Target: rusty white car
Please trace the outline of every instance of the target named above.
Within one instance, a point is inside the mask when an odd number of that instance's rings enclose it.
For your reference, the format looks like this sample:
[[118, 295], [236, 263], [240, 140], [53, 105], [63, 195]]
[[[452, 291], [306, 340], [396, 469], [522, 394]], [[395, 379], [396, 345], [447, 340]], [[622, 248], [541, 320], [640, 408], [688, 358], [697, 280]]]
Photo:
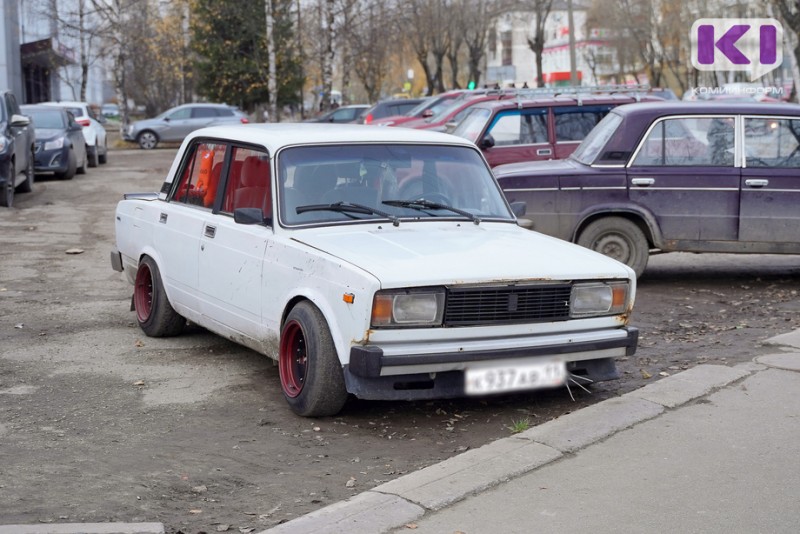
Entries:
[[272, 124], [213, 127], [195, 131], [183, 142], [159, 193], [127, 194], [116, 208], [116, 246], [111, 254], [112, 266], [133, 284], [133, 302], [139, 325], [148, 336], [178, 336], [187, 320], [277, 360], [282, 393], [293, 411], [306, 417], [338, 414], [350, 394], [363, 399], [423, 399], [512, 392], [616, 378], [615, 358], [635, 353], [638, 330], [628, 325], [636, 290], [633, 270], [597, 252], [521, 228], [480, 152], [472, 142], [445, 134], [397, 128], [374, 128], [362, 125]]

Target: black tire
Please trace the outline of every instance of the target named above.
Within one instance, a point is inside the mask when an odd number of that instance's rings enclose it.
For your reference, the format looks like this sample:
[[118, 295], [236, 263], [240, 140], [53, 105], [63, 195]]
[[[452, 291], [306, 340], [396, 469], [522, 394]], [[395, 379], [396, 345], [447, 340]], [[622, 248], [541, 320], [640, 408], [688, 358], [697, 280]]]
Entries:
[[88, 167], [93, 168], [98, 166], [98, 150], [97, 146], [91, 147], [87, 146], [87, 151], [86, 156], [88, 160]]
[[335, 415], [343, 408], [348, 396], [344, 380], [343, 371], [327, 324], [321, 312], [309, 302], [305, 301], [298, 304], [290, 311], [282, 328], [280, 343], [279, 364], [280, 381], [284, 396], [292, 411], [301, 416], [314, 417]]
[[174, 310], [169, 302], [161, 280], [159, 269], [155, 261], [148, 256], [144, 256], [139, 264], [134, 285], [134, 307], [136, 311], [138, 324], [145, 334], [150, 337], [171, 337], [179, 335], [182, 331], [186, 323], [185, 319]]
[[66, 171], [62, 173], [57, 173], [56, 175], [59, 179], [66, 180], [71, 180], [74, 176], [76, 172], [77, 165], [76, 158], [74, 151], [71, 149], [68, 156], [68, 166]]
[[149, 130], [146, 130], [140, 133], [139, 133], [136, 140], [140, 147], [141, 148], [147, 150], [153, 149], [157, 147], [159, 140], [158, 136], [153, 132]]
[[13, 207], [14, 193], [14, 185], [13, 176], [9, 176], [6, 182], [0, 185], [0, 207], [4, 207], [9, 208]]
[[99, 164], [106, 164], [107, 162], [107, 154], [108, 148], [107, 150], [107, 145], [104, 145], [102, 154], [98, 150], [98, 160]]
[[19, 192], [24, 193], [28, 193], [32, 192], [35, 179], [34, 164], [34, 157], [33, 153], [29, 153], [28, 163], [25, 172], [26, 177], [25, 181], [18, 186]]
[[638, 226], [630, 220], [620, 217], [607, 217], [592, 222], [582, 231], [577, 240], [577, 244], [608, 256], [621, 262], [633, 269], [637, 277], [642, 275], [647, 265], [649, 254], [649, 246], [646, 236]]

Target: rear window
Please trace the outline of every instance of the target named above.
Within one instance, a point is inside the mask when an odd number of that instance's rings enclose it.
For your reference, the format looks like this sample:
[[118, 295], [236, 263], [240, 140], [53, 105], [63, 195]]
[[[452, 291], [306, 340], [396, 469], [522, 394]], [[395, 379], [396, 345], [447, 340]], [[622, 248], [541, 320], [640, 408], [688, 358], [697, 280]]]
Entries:
[[233, 109], [229, 108], [217, 108], [217, 112], [218, 116], [226, 117], [233, 116], [234, 116], [234, 112]]
[[622, 117], [614, 113], [610, 113], [604, 118], [597, 125], [586, 137], [571, 156], [574, 159], [586, 165], [591, 165], [599, 156], [607, 143], [614, 134], [622, 122]]
[[202, 107], [192, 108], [192, 118], [202, 118], [217, 117], [217, 111], [213, 108]]

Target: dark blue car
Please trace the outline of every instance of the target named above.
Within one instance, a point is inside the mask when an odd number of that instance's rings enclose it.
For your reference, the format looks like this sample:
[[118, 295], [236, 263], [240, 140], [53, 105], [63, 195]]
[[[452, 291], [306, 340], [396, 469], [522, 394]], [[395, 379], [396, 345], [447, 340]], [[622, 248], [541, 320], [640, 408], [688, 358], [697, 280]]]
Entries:
[[501, 165], [493, 169], [509, 202], [524, 202], [532, 229], [583, 245], [629, 265], [639, 276], [644, 272], [650, 251], [800, 254], [800, 104], [659, 102], [624, 105], [611, 110], [568, 159]]
[[71, 179], [76, 173], [81, 174], [86, 173], [87, 159], [87, 150], [81, 124], [77, 123], [72, 113], [62, 107], [27, 105], [22, 107], [22, 112], [31, 118], [35, 129], [34, 169], [36, 173], [54, 173], [57, 178], [64, 179]]

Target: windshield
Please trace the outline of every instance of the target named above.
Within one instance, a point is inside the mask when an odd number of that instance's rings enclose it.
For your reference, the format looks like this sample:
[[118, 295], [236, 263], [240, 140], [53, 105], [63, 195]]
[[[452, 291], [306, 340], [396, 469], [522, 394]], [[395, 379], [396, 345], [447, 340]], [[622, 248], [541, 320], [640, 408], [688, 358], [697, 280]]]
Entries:
[[386, 220], [398, 225], [404, 221], [435, 219], [465, 219], [477, 223], [489, 219], [509, 221], [514, 219], [492, 175], [477, 150], [468, 147], [399, 144], [395, 145], [360, 145], [297, 147], [284, 150], [279, 156], [279, 191], [280, 221], [286, 225], [318, 224]]
[[418, 104], [410, 110], [404, 114], [405, 116], [414, 117], [418, 116], [420, 114], [435, 102], [429, 98], [424, 100]]
[[621, 117], [615, 113], [611, 112], [596, 125], [573, 153], [571, 158], [583, 164], [590, 165], [597, 159], [603, 149], [622, 121]]
[[64, 114], [57, 110], [25, 110], [33, 121], [35, 128], [40, 129], [63, 129], [67, 127], [64, 119]]
[[491, 117], [491, 111], [483, 108], [475, 108], [459, 123], [452, 133], [458, 136], [474, 142], [477, 142], [480, 135]]

